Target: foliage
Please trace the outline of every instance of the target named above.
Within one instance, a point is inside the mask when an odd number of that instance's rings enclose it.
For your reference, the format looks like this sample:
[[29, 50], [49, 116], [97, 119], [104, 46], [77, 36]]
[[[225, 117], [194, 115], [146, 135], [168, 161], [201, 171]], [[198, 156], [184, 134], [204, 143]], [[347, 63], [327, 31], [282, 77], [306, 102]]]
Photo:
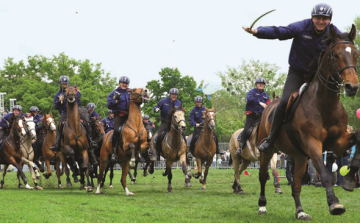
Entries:
[[160, 116], [160, 112], [155, 114], [153, 111], [154, 106], [162, 99], [169, 96], [168, 92], [172, 88], [177, 88], [179, 91], [178, 99], [182, 102], [185, 109], [185, 114], [187, 126], [188, 127], [186, 133], [188, 135], [192, 133], [192, 129], [188, 119], [191, 110], [195, 105], [194, 101], [195, 97], [199, 95], [203, 97], [204, 101], [203, 105], [209, 108], [213, 105], [206, 99], [205, 95], [201, 92], [195, 91], [202, 86], [200, 85], [197, 87], [195, 80], [191, 77], [187, 76], [182, 76], [180, 72], [177, 68], [171, 68], [167, 67], [162, 69], [159, 73], [160, 77], [160, 80], [153, 80], [148, 82], [146, 86], [151, 92], [151, 99], [148, 103], [144, 105], [143, 110], [144, 114], [149, 115], [151, 121], [155, 122], [156, 130], [160, 126], [161, 122]]
[[[286, 74], [282, 73], [278, 73], [279, 67], [274, 64], [270, 64], [266, 62], [262, 62], [254, 60], [247, 62], [243, 60], [241, 65], [237, 68], [228, 67], [226, 71], [217, 73], [222, 81], [222, 85], [225, 90], [216, 92], [215, 96], [212, 98], [216, 111], [222, 111], [217, 117], [217, 132], [221, 142], [229, 141], [232, 133], [238, 129], [243, 128], [246, 118], [245, 112], [246, 96], [249, 90], [255, 87], [255, 80], [259, 77], [265, 78], [266, 82], [266, 86], [265, 90], [272, 99], [272, 93], [275, 92], [277, 96], [281, 94], [286, 78]], [[233, 121], [232, 132], [230, 121]]]
[[[65, 75], [69, 76], [71, 85], [77, 84], [82, 94], [81, 99], [81, 105], [85, 106], [91, 102], [97, 103], [106, 109], [107, 95], [116, 87], [116, 82], [115, 78], [111, 78], [109, 73], [105, 73], [100, 64], [93, 64], [88, 60], [82, 61], [78, 61], [69, 57], [62, 53], [58, 56], [54, 56], [50, 59], [43, 56], [29, 56], [26, 62], [20, 60], [17, 64], [12, 57], [5, 60], [4, 67], [0, 72], [0, 92], [7, 92], [5, 99], [13, 98], [17, 99], [16, 104], [22, 105], [24, 113], [32, 106], [36, 106], [44, 113], [53, 112], [57, 118], [59, 113], [54, 109], [53, 104], [54, 96], [59, 90], [59, 84], [58, 80], [61, 75]], [[100, 109], [98, 105], [98, 113], [103, 114]]]

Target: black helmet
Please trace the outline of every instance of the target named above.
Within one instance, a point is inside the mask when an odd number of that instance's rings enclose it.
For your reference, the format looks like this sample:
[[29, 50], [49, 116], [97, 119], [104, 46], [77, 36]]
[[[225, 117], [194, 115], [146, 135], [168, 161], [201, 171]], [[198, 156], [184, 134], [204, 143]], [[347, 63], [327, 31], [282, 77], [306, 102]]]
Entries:
[[144, 115], [143, 118], [145, 120], [149, 120], [149, 116], [148, 115]]
[[69, 84], [69, 80], [70, 81], [68, 76], [61, 76], [59, 79], [60, 84]]
[[95, 104], [94, 103], [90, 103], [87, 105], [87, 109], [91, 110], [95, 110]]
[[108, 111], [109, 114], [113, 114], [113, 112], [111, 109], [109, 110]]
[[266, 84], [266, 82], [264, 78], [260, 77], [258, 78], [257, 78], [255, 82], [255, 87], [257, 84], [258, 83], [264, 83], [265, 86]]
[[22, 111], [22, 107], [19, 105], [15, 105], [12, 109], [13, 112], [16, 108], [17, 109], [21, 112]]
[[36, 106], [32, 106], [29, 110], [31, 112], [39, 112], [40, 111]]
[[171, 90], [170, 88], [169, 94], [174, 94], [178, 95], [179, 93], [178, 89], [176, 88], [172, 88]]
[[127, 76], [123, 76], [119, 78], [119, 83], [125, 83], [129, 84], [130, 82], [130, 80]]
[[201, 102], [202, 103], [203, 102], [203, 98], [200, 96], [196, 96], [195, 99], [195, 104], [197, 102]]
[[312, 18], [314, 16], [323, 16], [330, 17], [330, 21], [332, 18], [332, 14], [333, 12], [332, 7], [326, 4], [322, 3], [315, 5], [312, 10], [311, 14]]

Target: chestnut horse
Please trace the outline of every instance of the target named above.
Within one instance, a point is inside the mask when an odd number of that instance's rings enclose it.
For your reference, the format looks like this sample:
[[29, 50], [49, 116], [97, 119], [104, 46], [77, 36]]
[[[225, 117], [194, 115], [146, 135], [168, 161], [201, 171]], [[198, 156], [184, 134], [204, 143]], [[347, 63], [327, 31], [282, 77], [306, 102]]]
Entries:
[[28, 180], [22, 170], [22, 161], [21, 159], [22, 155], [20, 149], [20, 143], [21, 137], [25, 137], [26, 133], [23, 119], [21, 115], [13, 115], [13, 122], [10, 131], [9, 135], [4, 139], [4, 144], [2, 150], [0, 150], [0, 164], [4, 164], [3, 175], [0, 185], [0, 189], [3, 189], [5, 174], [6, 176], [6, 169], [10, 164], [17, 168], [25, 185], [29, 189], [33, 189], [27, 184]]
[[156, 149], [156, 143], [161, 143], [161, 149], [160, 153], [166, 160], [166, 169], [164, 173], [163, 171], [163, 176], [168, 176], [168, 188], [167, 186], [168, 193], [172, 193], [172, 188], [171, 184], [172, 176], [171, 167], [172, 163], [176, 162], [180, 160], [181, 164], [182, 170], [185, 176], [185, 182], [187, 187], [191, 186], [189, 176], [187, 172], [186, 159], [186, 143], [182, 136], [182, 132], [186, 131], [185, 113], [181, 103], [180, 107], [174, 106], [169, 113], [167, 119], [167, 132], [162, 142], [154, 142], [154, 140], [157, 136], [158, 133], [155, 134], [152, 140], [154, 146]]
[[[89, 162], [88, 151], [89, 145], [86, 134], [86, 131], [80, 122], [80, 118], [77, 101], [78, 100], [76, 86], [70, 86], [66, 89], [65, 96], [67, 107], [67, 120], [64, 124], [63, 133], [63, 138], [61, 141], [61, 153], [65, 155], [70, 157], [70, 167], [76, 175], [78, 171], [75, 162], [76, 161], [80, 168], [80, 189], [86, 188], [88, 192], [92, 192], [92, 188], [90, 184], [89, 175]], [[85, 173], [87, 182], [87, 186], [85, 187], [84, 173]]]
[[[333, 26], [329, 26], [329, 36], [326, 42], [327, 48], [319, 58], [317, 71], [307, 89], [302, 92], [301, 100], [290, 121], [290, 125], [297, 144], [293, 144], [288, 137], [286, 132], [285, 123], [281, 128], [279, 136], [275, 142], [273, 151], [268, 153], [261, 153], [259, 180], [261, 184], [261, 191], [258, 203], [260, 207], [258, 214], [266, 213], [266, 207], [265, 186], [268, 176], [268, 164], [272, 157], [275, 151], [280, 150], [294, 158], [295, 165], [294, 180], [292, 186], [292, 195], [294, 199], [296, 207], [295, 215], [297, 219], [307, 220], [311, 220], [311, 216], [304, 212], [300, 201], [301, 184], [301, 180], [306, 170], [308, 156], [311, 159], [317, 171], [320, 175], [322, 184], [326, 189], [326, 196], [330, 214], [335, 215], [342, 215], [345, 211], [345, 207], [341, 205], [332, 188], [331, 176], [324, 164], [323, 158], [322, 154], [324, 150], [332, 150], [339, 158], [354, 144], [359, 142], [354, 134], [346, 133], [348, 118], [340, 99], [340, 88], [343, 84], [346, 96], [355, 96], [359, 88], [359, 84], [356, 70], [356, 66], [358, 53], [353, 42], [356, 36], [356, 27], [353, 25], [350, 33], [337, 34]], [[271, 112], [279, 102], [279, 98], [271, 103], [264, 111], [262, 117], [259, 128], [258, 145], [269, 133], [271, 125], [268, 120]], [[355, 156], [352, 163], [357, 162], [357, 169], [359, 161], [358, 156]], [[351, 190], [351, 188], [347, 188], [345, 183], [344, 188]], [[352, 170], [355, 171], [354, 165]]]
[[[135, 194], [129, 191], [126, 185], [126, 178], [129, 169], [129, 165], [133, 167], [135, 164], [135, 159], [139, 154], [144, 152], [148, 148], [147, 135], [143, 124], [141, 111], [140, 104], [148, 102], [149, 98], [148, 90], [141, 88], [136, 88], [132, 89], [128, 89], [130, 96], [129, 115], [127, 120], [124, 126], [122, 133], [121, 141], [117, 149], [118, 161], [120, 165], [122, 170], [121, 183], [127, 196], [133, 195]], [[99, 194], [104, 171], [109, 164], [114, 165], [110, 160], [110, 156], [108, 156], [112, 154], [112, 142], [109, 141], [112, 137], [113, 131], [109, 131], [104, 137], [101, 149], [99, 162], [100, 164], [98, 179], [98, 184], [96, 194]]]
[[[242, 163], [240, 163], [240, 157], [236, 153], [237, 148], [239, 148], [239, 142], [237, 139], [238, 136], [243, 129], [238, 129], [240, 130], [235, 131], [231, 138], [229, 143], [231, 158], [233, 163], [234, 175], [235, 179], [232, 187], [234, 193], [243, 194], [244, 192], [240, 185], [240, 177], [243, 171], [247, 169], [247, 168], [251, 162], [260, 161], [260, 152], [256, 146], [257, 127], [256, 129], [255, 127], [249, 140], [247, 140], [243, 150], [241, 154], [242, 159]], [[271, 159], [270, 164], [274, 181], [275, 193], [283, 193], [280, 186], [278, 179], [276, 166], [277, 162], [277, 153], [274, 153]]]
[[[198, 172], [192, 175], [197, 179], [200, 177], [199, 182], [202, 183], [202, 189], [206, 189], [206, 181], [209, 169], [212, 163], [214, 155], [216, 154], [216, 144], [214, 138], [214, 131], [215, 127], [216, 117], [214, 110], [214, 108], [208, 110], [205, 106], [205, 111], [203, 115], [204, 121], [202, 124], [203, 126], [202, 132], [200, 134], [198, 140], [193, 138], [192, 140], [196, 140], [193, 151], [191, 151], [192, 155], [196, 158], [196, 162], [198, 167]], [[205, 162], [205, 171], [202, 170], [202, 166]], [[190, 175], [191, 170], [192, 169], [188, 168], [188, 174]], [[193, 135], [189, 135], [190, 138]], [[191, 148], [187, 148], [188, 151]]]

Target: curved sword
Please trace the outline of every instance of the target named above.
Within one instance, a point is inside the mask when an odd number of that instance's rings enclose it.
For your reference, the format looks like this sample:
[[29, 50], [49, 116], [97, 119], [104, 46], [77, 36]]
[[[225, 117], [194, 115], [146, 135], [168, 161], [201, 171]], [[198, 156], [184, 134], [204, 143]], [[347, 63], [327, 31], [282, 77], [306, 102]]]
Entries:
[[274, 9], [272, 10], [271, 10], [265, 13], [260, 16], [251, 24], [250, 29], [251, 30], [257, 21], [266, 15], [276, 10]]

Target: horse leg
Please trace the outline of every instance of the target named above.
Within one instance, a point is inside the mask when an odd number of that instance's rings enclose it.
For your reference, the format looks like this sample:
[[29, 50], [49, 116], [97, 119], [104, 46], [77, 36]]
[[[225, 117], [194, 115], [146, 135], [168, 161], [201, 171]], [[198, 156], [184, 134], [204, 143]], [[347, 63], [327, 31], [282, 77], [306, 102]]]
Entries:
[[134, 178], [132, 180], [132, 184], [135, 184], [136, 179], [137, 175], [137, 171], [138, 163], [139, 163], [136, 159], [134, 169]]
[[196, 160], [198, 172], [193, 174], [193, 175], [195, 178], [196, 179], [197, 179], [201, 176], [202, 172], [202, 163], [200, 158], [196, 158]]
[[[107, 158], [102, 160], [100, 156], [99, 163], [99, 171], [97, 183], [98, 183], [97, 187], [96, 194], [100, 194], [100, 188], [102, 187], [100, 186], [104, 184], [105, 180], [106, 173], [109, 168], [110, 165], [114, 165], [112, 163], [108, 164], [108, 162]], [[106, 169], [105, 176], [104, 174], [105, 168]]]
[[[67, 163], [63, 154], [61, 152], [60, 154], [60, 158], [62, 165], [65, 170], [66, 180], [66, 186], [68, 187], [72, 186], [71, 180], [70, 177], [70, 173], [69, 169], [67, 165]], [[58, 181], [59, 180], [61, 173], [58, 177]]]
[[[24, 158], [23, 156], [22, 159], [21, 157], [23, 163], [28, 165], [29, 170], [31, 174], [31, 176], [34, 182], [35, 186], [36, 189], [40, 189], [41, 190], [38, 185], [36, 181], [36, 178], [35, 173], [33, 167], [34, 166], [33, 162], [29, 160]], [[27, 184], [24, 186], [28, 189], [35, 189]]]
[[23, 181], [26, 186], [27, 189], [33, 189], [33, 187], [30, 187], [27, 182], [28, 182], [28, 180], [23, 171], [22, 170], [22, 166], [20, 166], [17, 162], [16, 164], [15, 160], [12, 160], [11, 164], [17, 168], [17, 169], [20, 173], [21, 177]]
[[66, 145], [65, 147], [66, 151], [66, 153], [69, 157], [70, 162], [69, 164], [74, 176], [77, 176], [79, 173], [75, 160], [75, 159], [74, 155], [75, 157], [74, 151], [70, 146]]
[[295, 163], [294, 170], [294, 178], [292, 186], [292, 195], [294, 199], [296, 207], [296, 210], [295, 215], [297, 219], [302, 220], [311, 221], [311, 216], [307, 214], [304, 212], [300, 201], [301, 185], [302, 178], [306, 170], [307, 162], [307, 157], [301, 156], [297, 156], [293, 158]]
[[274, 153], [272, 159], [271, 157], [271, 161], [270, 161], [272, 173], [274, 180], [275, 193], [283, 194], [281, 193], [283, 193], [280, 187], [280, 183], [279, 183], [277, 174], [278, 174], [276, 167], [277, 161], [277, 153]]
[[135, 182], [135, 180], [132, 174], [131, 175], [131, 170], [129, 167], [128, 174], [131, 181], [131, 184], [134, 184]]
[[125, 191], [125, 193], [127, 196], [131, 196], [135, 194], [131, 192], [130, 192], [127, 187], [126, 184], [126, 177], [128, 172], [129, 166], [129, 162], [123, 162], [120, 164], [122, 169], [121, 183]]
[[[150, 165], [148, 173], [149, 172], [151, 174], [155, 173], [154, 172], [154, 164], [155, 162], [154, 161], [150, 161]], [[190, 177], [190, 176], [189, 175], [189, 177]]]
[[265, 190], [266, 183], [267, 181], [269, 176], [268, 169], [268, 165], [273, 155], [272, 153], [262, 153], [261, 151], [260, 156], [260, 161], [259, 180], [261, 185], [261, 189], [260, 196], [258, 201], [259, 209], [258, 214], [263, 214], [267, 213], [266, 207], [267, 199], [266, 201]]
[[112, 189], [113, 187], [112, 183], [114, 176], [113, 165], [111, 165], [110, 168], [110, 183], [109, 188]]
[[3, 177], [0, 184], [0, 189], [3, 189], [4, 187], [4, 180], [6, 173], [7, 169], [9, 165], [5, 164], [3, 167]]
[[146, 161], [145, 160], [145, 164], [143, 168], [144, 173], [143, 171], [143, 175], [145, 178], [148, 174], [147, 171], [148, 167], [150, 164], [150, 162]]
[[47, 159], [46, 158], [45, 163], [47, 169], [47, 173], [45, 173], [42, 175], [46, 178], [44, 179], [49, 179], [49, 177], [50, 177], [52, 173], [51, 172], [50, 165], [50, 161], [51, 160]]
[[[235, 178], [234, 183], [232, 188], [234, 189], [234, 193], [243, 194], [245, 194], [244, 193], [241, 187], [240, 182], [241, 175], [243, 171], [247, 169], [247, 168], [251, 162], [251, 161], [243, 159], [241, 164], [239, 167], [239, 156], [236, 155], [236, 157], [233, 161], [234, 169], [235, 171], [234, 176]], [[237, 168], [235, 164], [235, 163], [235, 161], [237, 164]], [[236, 161], [234, 160], [236, 159]]]
[[[105, 169], [105, 172], [101, 181], [100, 187], [102, 188], [103, 187], [106, 180], [106, 175], [110, 167], [110, 164], [108, 164]], [[100, 168], [99, 169], [100, 171]]]
[[[61, 184], [61, 180], [60, 175], [61, 177], [60, 173], [61, 175], [60, 170], [60, 159], [56, 159], [55, 157], [55, 164], [56, 174], [58, 181], [58, 188], [63, 189], [63, 186]], [[48, 171], [49, 173], [49, 169], [48, 167]], [[48, 160], [47, 161], [50, 163]], [[46, 164], [46, 161], [45, 162]], [[50, 173], [51, 175], [51, 172]]]
[[190, 187], [191, 185], [190, 180], [187, 169], [186, 160], [186, 153], [180, 156], [180, 161], [183, 173], [184, 173], [185, 177], [185, 179], [186, 187]]
[[351, 162], [348, 167], [350, 168], [350, 171], [343, 177], [342, 184], [341, 183], [342, 188], [348, 191], [352, 191], [354, 190], [355, 180], [355, 175], [358, 171], [360, 166], [360, 143], [357, 143], [356, 146], [355, 154], [354, 155]]
[[[131, 152], [130, 167], [134, 167], [136, 162], [135, 151], [136, 153], [135, 148], [135, 144], [131, 143], [128, 145], [128, 146]], [[125, 143], [123, 148], [126, 148]]]
[[209, 168], [211, 165], [212, 158], [211, 161], [209, 160], [206, 162], [204, 174], [204, 179], [202, 181], [203, 187], [202, 185], [202, 190], [206, 189], [206, 181], [209, 169]]
[[172, 178], [171, 165], [173, 163], [167, 160], [166, 161], [166, 171], [168, 178], [168, 189], [167, 187], [168, 193], [171, 193], [172, 192], [172, 188], [171, 183]]

